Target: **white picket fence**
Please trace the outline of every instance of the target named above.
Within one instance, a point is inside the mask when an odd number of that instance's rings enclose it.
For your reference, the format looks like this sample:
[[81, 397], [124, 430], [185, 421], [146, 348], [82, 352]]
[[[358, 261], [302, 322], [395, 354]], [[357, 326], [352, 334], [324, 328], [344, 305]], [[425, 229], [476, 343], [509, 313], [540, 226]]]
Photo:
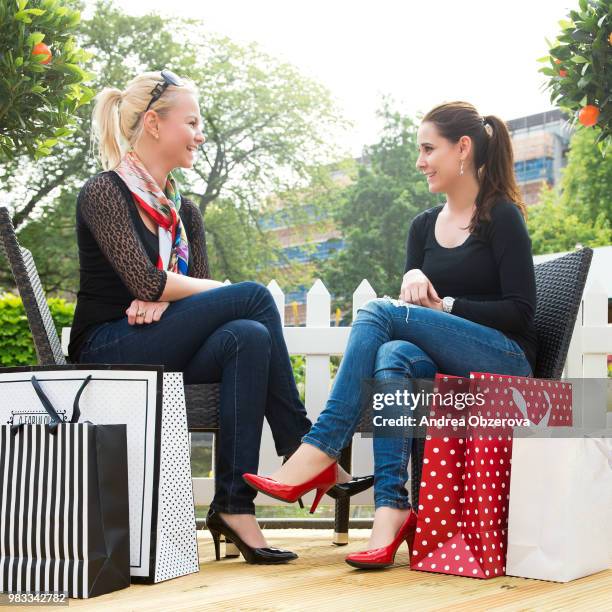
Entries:
[[[305, 327], [284, 326], [285, 296], [277, 282], [273, 280], [268, 285], [283, 319], [284, 336], [290, 354], [305, 355], [305, 403], [309, 418], [314, 422], [324, 407], [330, 388], [330, 356], [344, 354], [351, 327], [331, 327], [331, 295], [321, 281], [317, 280], [307, 294]], [[608, 281], [599, 270], [595, 275], [592, 265], [571, 341], [563, 376], [569, 378], [590, 378], [603, 379], [607, 377], [607, 355], [612, 353], [612, 325], [607, 324], [608, 294], [602, 283]], [[362, 439], [358, 434], [353, 441], [352, 456], [353, 474], [360, 475], [372, 473], [372, 459], [371, 439]], [[273, 472], [281, 460], [276, 456], [270, 430], [265, 422], [261, 448], [259, 473], [266, 474]], [[212, 499], [214, 492], [213, 478], [195, 477], [193, 481], [196, 504], [208, 504]], [[353, 319], [359, 307], [377, 296], [367, 279], [363, 280], [353, 295]], [[353, 498], [353, 503], [372, 504], [372, 491], [368, 490]], [[589, 424], [604, 427], [612, 427], [612, 412], [608, 412], [603, 421]], [[65, 355], [67, 350], [70, 328], [63, 328], [62, 343]], [[259, 494], [256, 503], [270, 505], [281, 503]], [[604, 247], [606, 261], [612, 258], [612, 247]], [[547, 260], [555, 256], [539, 256], [534, 258], [535, 262]], [[602, 265], [599, 269], [609, 274], [609, 265]], [[311, 499], [312, 493], [305, 497], [305, 503]]]
[[[317, 280], [307, 294], [305, 327], [284, 326], [284, 336], [290, 354], [305, 355], [305, 403], [309, 418], [314, 422], [324, 407], [330, 388], [330, 356], [343, 355], [351, 328], [330, 326], [331, 314], [331, 299], [329, 291], [321, 281]], [[572, 378], [605, 378], [607, 374], [607, 355], [612, 353], [612, 326], [607, 323], [608, 296], [601, 283], [594, 281], [586, 287], [569, 350], [564, 376]], [[363, 439], [357, 434], [353, 440], [352, 455], [353, 474], [360, 475], [373, 473], [371, 439]], [[259, 473], [268, 475], [278, 467], [280, 460], [276, 455], [271, 434], [266, 422], [262, 440]], [[213, 479], [197, 477], [193, 479], [195, 504], [209, 504], [214, 492]], [[377, 296], [367, 279], [363, 280], [353, 295], [353, 319], [359, 307]], [[273, 280], [268, 287], [274, 298], [284, 323], [285, 297], [277, 282]], [[353, 498], [353, 504], [372, 504], [372, 491], [369, 490]], [[259, 494], [255, 503], [269, 505], [281, 503]], [[310, 501], [311, 494], [304, 500]]]

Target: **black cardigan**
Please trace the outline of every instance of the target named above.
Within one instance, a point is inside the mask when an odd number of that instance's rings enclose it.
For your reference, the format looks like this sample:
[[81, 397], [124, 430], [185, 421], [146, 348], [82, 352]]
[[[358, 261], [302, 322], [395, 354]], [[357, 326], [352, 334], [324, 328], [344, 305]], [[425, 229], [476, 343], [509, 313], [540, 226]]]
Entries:
[[[100, 173], [89, 179], [81, 189], [77, 201], [76, 226], [80, 273], [80, 282], [69, 347], [69, 356], [72, 362], [78, 362], [81, 350], [92, 328], [105, 322], [125, 317], [125, 311], [135, 298], [147, 301], [157, 301], [163, 292], [167, 277], [166, 271], [156, 269], [159, 251], [158, 237], [147, 228], [139, 214], [130, 191], [121, 178], [113, 171]], [[203, 220], [200, 211], [194, 203], [185, 198], [181, 198], [180, 216], [185, 228], [189, 242], [189, 257], [188, 276], [200, 278], [209, 278]]]

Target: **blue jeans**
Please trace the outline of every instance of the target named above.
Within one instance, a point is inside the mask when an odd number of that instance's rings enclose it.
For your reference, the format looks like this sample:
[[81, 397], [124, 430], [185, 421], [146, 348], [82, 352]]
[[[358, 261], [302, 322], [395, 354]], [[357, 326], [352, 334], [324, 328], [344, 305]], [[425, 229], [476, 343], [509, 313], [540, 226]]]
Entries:
[[255, 512], [253, 500], [257, 493], [242, 480], [243, 472], [257, 473], [262, 429], [264, 416], [269, 423], [278, 455], [287, 455], [297, 448], [301, 438], [311, 426], [296, 386], [276, 304], [267, 288], [255, 282], [243, 282], [203, 292], [171, 303], [158, 323], [130, 326], [125, 318], [100, 325], [91, 332], [80, 356], [80, 363], [113, 363], [163, 365], [167, 371], [182, 371], [187, 384], [221, 382], [220, 427], [217, 441], [218, 455], [215, 495], [210, 506], [218, 511], [237, 514]]
[[[451, 375], [468, 376], [472, 370], [523, 376], [531, 376], [531, 367], [519, 345], [499, 331], [447, 313], [386, 298], [371, 300], [359, 311], [352, 328], [347, 347], [325, 408], [314, 425], [302, 441], [318, 448], [333, 458], [338, 458], [342, 449], [349, 444], [359, 422], [362, 403], [363, 382], [373, 378], [377, 381], [409, 377], [418, 378], [432, 377], [436, 371]], [[408, 508], [409, 504], [405, 486], [412, 439], [409, 428], [403, 437], [374, 437], [375, 471], [375, 507]]]

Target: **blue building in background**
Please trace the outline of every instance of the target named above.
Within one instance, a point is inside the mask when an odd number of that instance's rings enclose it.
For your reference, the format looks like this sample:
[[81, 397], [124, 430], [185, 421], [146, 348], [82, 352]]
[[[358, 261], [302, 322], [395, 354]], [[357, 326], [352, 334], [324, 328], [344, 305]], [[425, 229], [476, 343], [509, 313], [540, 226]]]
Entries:
[[566, 165], [566, 158], [572, 130], [568, 123], [568, 117], [559, 110], [554, 110], [509, 120], [507, 124], [511, 134], [515, 160], [515, 172], [524, 200], [528, 204], [538, 203], [540, 190], [544, 185], [553, 186], [559, 181], [562, 168]]

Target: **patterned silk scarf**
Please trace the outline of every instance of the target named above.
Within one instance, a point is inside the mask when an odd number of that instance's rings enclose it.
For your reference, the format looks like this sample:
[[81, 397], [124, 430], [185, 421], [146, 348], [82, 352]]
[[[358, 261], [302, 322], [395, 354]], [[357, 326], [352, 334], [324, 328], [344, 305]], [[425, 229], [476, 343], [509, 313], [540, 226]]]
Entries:
[[158, 235], [159, 239], [159, 255], [156, 268], [182, 274], [187, 276], [189, 252], [187, 236], [179, 214], [181, 203], [181, 197], [174, 178], [170, 173], [167, 180], [164, 193], [149, 173], [135, 151], [130, 150], [123, 157], [118, 167], [114, 170], [126, 184], [130, 190], [136, 203], [159, 227]]

